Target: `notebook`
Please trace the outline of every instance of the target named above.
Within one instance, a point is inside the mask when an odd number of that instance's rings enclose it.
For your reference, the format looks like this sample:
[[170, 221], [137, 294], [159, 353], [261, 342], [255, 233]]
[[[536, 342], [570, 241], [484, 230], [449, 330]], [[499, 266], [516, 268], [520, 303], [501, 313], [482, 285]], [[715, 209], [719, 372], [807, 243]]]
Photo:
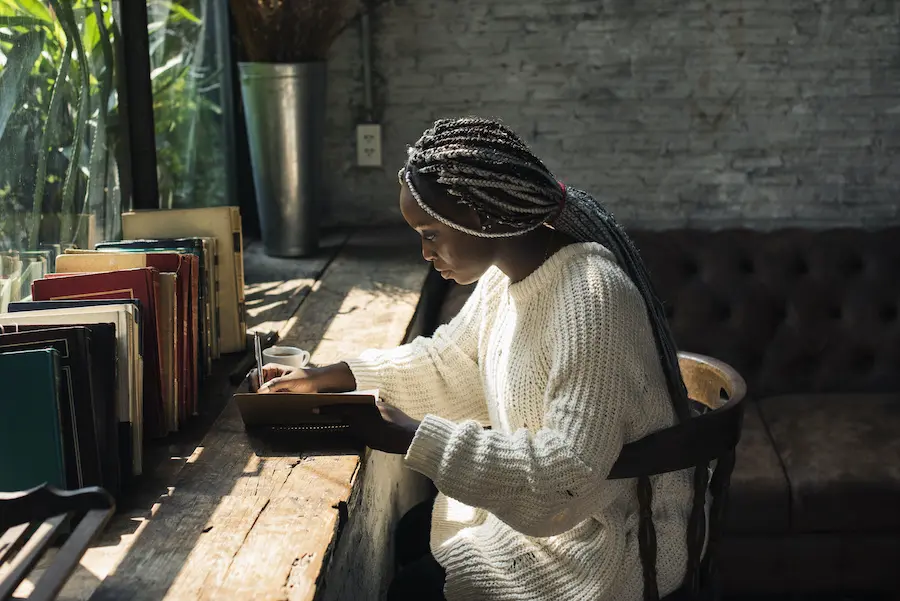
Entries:
[[338, 414], [321, 415], [318, 411], [323, 408], [338, 405], [374, 405], [378, 398], [378, 391], [357, 391], [348, 393], [317, 393], [305, 394], [283, 393], [236, 393], [233, 397], [237, 405], [246, 429], [288, 428], [293, 429], [331, 427], [343, 427], [343, 422]]
[[245, 352], [246, 348], [246, 319], [245, 314], [242, 234], [239, 207], [222, 206], [190, 209], [146, 210], [124, 213], [122, 217], [123, 238], [128, 239], [163, 237], [212, 237], [216, 239], [218, 255], [219, 281], [217, 304], [219, 308], [219, 344], [221, 353]]
[[151, 267], [118, 271], [72, 275], [64, 274], [60, 277], [44, 278], [33, 283], [33, 300], [118, 299], [140, 299], [144, 310], [141, 314], [143, 332], [145, 337], [143, 382], [143, 434], [152, 437], [160, 437], [169, 433], [165, 419], [161, 363], [162, 352], [158, 326], [160, 313], [157, 301], [159, 290], [159, 272]]
[[0, 492], [14, 492], [24, 490], [46, 483], [62, 489], [67, 488], [61, 418], [59, 408], [59, 391], [60, 369], [58, 353], [55, 349], [41, 349], [0, 354], [0, 379], [4, 384], [0, 389]]
[[188, 350], [193, 342], [189, 326], [189, 311], [188, 306], [191, 289], [189, 256], [176, 253], [144, 253], [107, 250], [91, 250], [69, 249], [57, 261], [58, 273], [79, 273], [108, 271], [132, 268], [151, 267], [160, 271], [160, 292], [159, 299], [161, 319], [159, 327], [162, 340], [162, 376], [166, 406], [170, 408], [168, 418], [170, 431], [177, 431], [179, 422], [185, 421], [189, 413], [193, 413], [193, 402], [194, 387], [191, 383], [192, 374]]
[[346, 419], [351, 412], [368, 410], [376, 412], [377, 391], [359, 391], [351, 393], [288, 394], [284, 393], [257, 394], [253, 393], [240, 393], [233, 395], [252, 445], [255, 449], [261, 445], [267, 448], [267, 452], [309, 452], [325, 451], [336, 453], [347, 451], [357, 452], [363, 445]]
[[34, 301], [22, 301], [9, 304], [9, 313], [54, 309], [66, 309], [79, 307], [102, 306], [109, 306], [127, 304], [133, 305], [137, 325], [138, 345], [138, 350], [142, 357], [144, 352], [143, 341], [143, 337], [141, 327], [141, 301], [137, 299], [82, 299], [76, 300]]
[[190, 314], [192, 322], [192, 332], [197, 332], [194, 342], [196, 357], [193, 363], [197, 366], [196, 381], [211, 373], [212, 360], [217, 357], [218, 341], [218, 328], [213, 307], [217, 305], [213, 295], [216, 285], [216, 264], [217, 260], [215, 238], [174, 238], [172, 239], [160, 239], [109, 241], [97, 244], [96, 249], [102, 251], [115, 251], [145, 253], [150, 252], [166, 253], [171, 252], [186, 253], [191, 259], [191, 279]]
[[70, 327], [47, 330], [35, 330], [16, 333], [0, 334], [0, 354], [18, 351], [37, 350], [51, 348], [58, 352], [61, 375], [59, 390], [60, 400], [60, 414], [63, 440], [67, 487], [73, 489], [103, 485], [98, 429], [100, 422], [96, 416], [91, 375], [90, 332], [86, 327]]
[[[116, 384], [118, 371], [115, 326], [109, 322], [76, 326], [86, 329], [89, 333], [89, 349], [91, 360], [91, 383], [93, 394], [92, 403], [97, 424], [96, 428], [104, 489], [117, 498], [122, 488], [122, 483], [131, 476], [131, 465], [130, 460], [132, 452], [129, 440], [126, 446], [120, 446], [116, 401]], [[0, 324], [0, 334], [8, 334], [39, 331], [43, 334], [56, 330], [65, 329], [71, 327], [66, 325], [29, 325], [17, 324], [13, 326]]]
[[119, 448], [123, 450], [122, 466], [130, 466], [130, 476], [140, 475], [142, 470], [143, 420], [143, 361], [138, 348], [138, 325], [134, 304], [123, 303], [118, 305], [77, 307], [66, 309], [54, 309], [5, 314], [0, 315], [0, 328], [5, 332], [14, 332], [17, 328], [33, 325], [49, 326], [103, 324], [111, 324], [115, 327], [116, 345], [116, 392], [115, 396], [116, 416], [119, 423]]

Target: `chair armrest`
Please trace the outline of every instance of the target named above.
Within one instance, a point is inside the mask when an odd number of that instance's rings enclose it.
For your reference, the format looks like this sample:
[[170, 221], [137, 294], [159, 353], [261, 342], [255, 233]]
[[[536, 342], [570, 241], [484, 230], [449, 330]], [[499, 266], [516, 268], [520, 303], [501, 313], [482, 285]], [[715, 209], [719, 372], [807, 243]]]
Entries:
[[[46, 484], [30, 490], [13, 493], [0, 493], [0, 573], [5, 574], [0, 580], [0, 600], [6, 600], [12, 595], [54, 543], [70, 527], [71, 531], [52, 561], [34, 585], [34, 589], [27, 599], [34, 601], [49, 601], [56, 598], [91, 543], [102, 530], [115, 511], [114, 499], [104, 489], [95, 487], [72, 491], [61, 491]], [[80, 517], [76, 524], [71, 521]]]

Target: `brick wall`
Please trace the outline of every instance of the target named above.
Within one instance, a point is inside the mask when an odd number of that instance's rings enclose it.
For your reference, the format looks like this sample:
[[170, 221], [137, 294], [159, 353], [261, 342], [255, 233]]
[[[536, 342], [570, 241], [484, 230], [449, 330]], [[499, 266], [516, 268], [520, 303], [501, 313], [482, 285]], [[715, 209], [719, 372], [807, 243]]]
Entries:
[[800, 225], [873, 224], [900, 220], [900, 127], [900, 14], [897, 2], [870, 0], [594, 0], [392, 0], [379, 7], [373, 16], [377, 118], [383, 125], [384, 169], [368, 170], [355, 167], [355, 124], [360, 117], [363, 94], [358, 28], [350, 28], [333, 48], [330, 64], [327, 160], [330, 222], [361, 223], [398, 220], [396, 175], [406, 149], [436, 117], [470, 114], [499, 117], [519, 132], [562, 180], [601, 196], [623, 222], [648, 227], [745, 225], [764, 227], [787, 222]]

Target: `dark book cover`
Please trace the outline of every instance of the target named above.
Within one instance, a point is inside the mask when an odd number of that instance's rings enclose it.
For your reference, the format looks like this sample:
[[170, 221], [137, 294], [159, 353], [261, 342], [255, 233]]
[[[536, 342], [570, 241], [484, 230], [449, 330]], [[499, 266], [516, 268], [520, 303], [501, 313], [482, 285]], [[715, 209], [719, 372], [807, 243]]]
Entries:
[[157, 307], [158, 271], [152, 268], [140, 268], [106, 272], [72, 275], [36, 280], [32, 285], [32, 293], [34, 301], [51, 300], [113, 299], [139, 299], [145, 309], [141, 314], [145, 343], [143, 356], [145, 368], [144, 381], [144, 433], [150, 437], [162, 437], [168, 434], [168, 426], [164, 417], [161, 374], [161, 352], [158, 325], [159, 312]]
[[58, 352], [61, 373], [60, 390], [60, 413], [64, 447], [64, 462], [66, 470], [66, 483], [69, 490], [91, 486], [102, 486], [104, 482], [101, 464], [97, 428], [98, 424], [93, 403], [94, 396], [91, 377], [90, 332], [86, 327], [66, 327], [49, 330], [38, 330], [8, 334], [0, 334], [0, 354], [12, 352], [53, 348]]
[[92, 401], [104, 489], [114, 496], [119, 496], [123, 482], [130, 478], [132, 461], [131, 425], [124, 415], [121, 423], [117, 411], [116, 375], [118, 370], [116, 332], [115, 324], [109, 323], [93, 323], [74, 326], [68, 325], [30, 325], [0, 326], [0, 337], [38, 333], [45, 335], [53, 334], [57, 330], [67, 330], [73, 328], [83, 328], [89, 332], [88, 340], [90, 357], [90, 377], [93, 396]]
[[0, 381], [4, 382], [0, 390], [0, 492], [13, 492], [26, 490], [45, 483], [64, 489], [67, 485], [64, 461], [64, 449], [59, 404], [60, 367], [58, 353], [54, 348], [0, 354]]

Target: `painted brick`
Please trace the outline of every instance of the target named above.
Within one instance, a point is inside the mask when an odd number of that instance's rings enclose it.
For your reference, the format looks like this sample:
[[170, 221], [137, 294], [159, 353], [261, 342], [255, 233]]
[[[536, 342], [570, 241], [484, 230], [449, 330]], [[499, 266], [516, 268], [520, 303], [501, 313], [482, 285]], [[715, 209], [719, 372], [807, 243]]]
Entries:
[[518, 131], [559, 178], [597, 194], [621, 220], [647, 227], [793, 224], [797, 225], [874, 224], [900, 220], [900, 128], [900, 73], [896, 70], [900, 31], [893, 1], [885, 0], [616, 0], [593, 2], [580, 0], [390, 0], [380, 4], [373, 15], [376, 116], [383, 125], [383, 170], [355, 167], [355, 124], [363, 112], [362, 68], [358, 28], [350, 27], [333, 47], [330, 59], [326, 155], [329, 224], [361, 224], [398, 221], [396, 172], [407, 149], [436, 118], [473, 114], [499, 118]]

